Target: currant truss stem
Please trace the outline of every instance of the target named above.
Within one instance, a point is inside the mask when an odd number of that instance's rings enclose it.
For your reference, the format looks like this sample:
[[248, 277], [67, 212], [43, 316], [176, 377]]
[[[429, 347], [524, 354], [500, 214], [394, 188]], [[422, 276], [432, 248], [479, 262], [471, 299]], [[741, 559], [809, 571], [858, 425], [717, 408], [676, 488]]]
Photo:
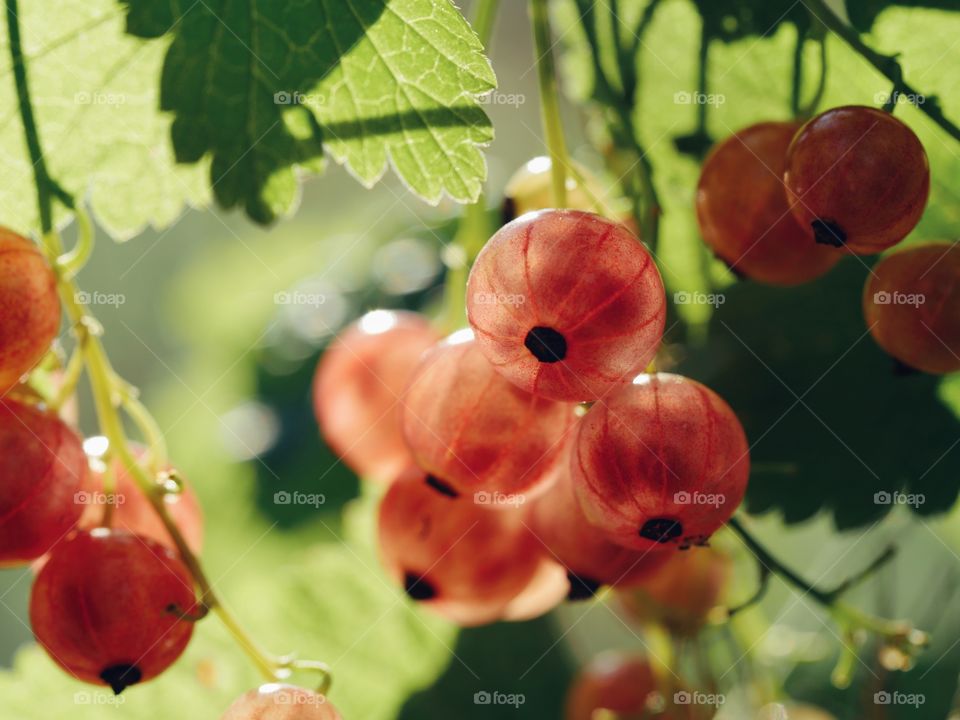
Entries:
[[569, 162], [560, 113], [556, 70], [552, 46], [547, 5], [547, 0], [531, 0], [531, 12], [542, 119], [548, 150], [551, 160], [554, 203], [559, 208], [567, 207], [566, 175]]
[[[111, 457], [117, 457], [145, 495], [163, 523], [200, 592], [201, 613], [213, 610], [246, 653], [267, 679], [274, 680], [285, 677], [293, 670], [304, 669], [323, 673], [322, 687], [330, 685], [330, 671], [324, 664], [297, 660], [291, 657], [274, 658], [261, 648], [223, 605], [213, 589], [202, 567], [167, 510], [164, 500], [166, 489], [147, 473], [133, 454], [118, 409], [123, 405], [148, 437], [160, 433], [146, 409], [137, 402], [130, 385], [120, 379], [111, 366], [100, 338], [100, 326], [78, 301], [79, 291], [72, 278], [89, 255], [92, 247], [92, 226], [85, 217], [80, 216], [80, 240], [72, 252], [64, 255], [60, 237], [53, 229], [53, 198], [58, 199], [68, 207], [73, 208], [73, 201], [48, 174], [32, 107], [21, 41], [17, 0], [6, 0], [8, 31], [20, 112], [27, 146], [34, 172], [43, 245], [51, 263], [57, 270], [59, 295], [77, 335], [77, 350], [87, 371], [101, 432], [109, 439]], [[104, 515], [109, 520], [112, 507], [108, 504]], [[79, 374], [71, 360], [70, 372]], [[152, 456], [156, 459], [157, 449], [151, 448]], [[104, 482], [111, 482], [109, 472]]]
[[[858, 32], [837, 16], [824, 0], [809, 0], [806, 5], [816, 21], [822, 22], [826, 27], [843, 40], [853, 49], [889, 80], [893, 83], [894, 91], [909, 97], [920, 97], [924, 95], [904, 80], [902, 68], [895, 56], [884, 55], [872, 49], [862, 41]], [[960, 127], [945, 117], [938, 103], [928, 96], [926, 101], [915, 106], [929, 117], [955, 139], [960, 141]]]

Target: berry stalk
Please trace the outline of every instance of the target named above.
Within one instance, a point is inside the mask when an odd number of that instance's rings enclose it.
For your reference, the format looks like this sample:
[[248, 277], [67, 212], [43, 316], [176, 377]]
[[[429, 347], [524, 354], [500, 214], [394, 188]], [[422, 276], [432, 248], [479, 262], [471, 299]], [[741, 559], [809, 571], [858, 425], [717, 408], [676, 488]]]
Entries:
[[549, 154], [551, 159], [554, 202], [559, 209], [567, 206], [566, 175], [569, 162], [559, 107], [559, 98], [556, 69], [552, 49], [548, 12], [546, 0], [531, 0], [531, 9], [542, 119]]

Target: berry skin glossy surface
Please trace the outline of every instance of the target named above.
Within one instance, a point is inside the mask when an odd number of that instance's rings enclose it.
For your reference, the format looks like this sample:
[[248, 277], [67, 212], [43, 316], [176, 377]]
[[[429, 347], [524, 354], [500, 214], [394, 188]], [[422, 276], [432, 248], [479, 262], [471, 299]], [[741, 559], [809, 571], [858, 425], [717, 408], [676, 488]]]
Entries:
[[582, 420], [571, 465], [575, 491], [588, 520], [605, 532], [610, 540], [626, 547], [642, 550], [658, 545], [690, 545], [702, 543], [728, 519], [744, 497], [749, 471], [749, 449], [742, 426], [730, 407], [711, 390], [694, 381], [676, 374], [638, 375], [633, 384], [595, 404]]
[[420, 356], [440, 338], [424, 316], [404, 311], [377, 310], [368, 313], [344, 330], [325, 352], [318, 366], [314, 384], [314, 408], [325, 440], [350, 468], [363, 477], [389, 480], [404, 469], [411, 460], [400, 430], [401, 397]]
[[539, 568], [541, 558], [538, 543], [525, 527], [523, 513], [515, 508], [495, 511], [475, 503], [472, 496], [451, 496], [436, 479], [430, 478], [419, 469], [411, 468], [392, 484], [381, 502], [378, 525], [380, 557], [388, 573], [410, 598], [425, 607], [463, 626], [479, 625], [499, 619], [511, 601], [526, 588]]
[[790, 145], [784, 178], [792, 211], [803, 226], [812, 228], [819, 241], [862, 255], [881, 252], [902, 240], [918, 223], [927, 202], [930, 180], [929, 165], [924, 148], [912, 130], [891, 114], [870, 107], [846, 106], [829, 110], [815, 117], [802, 127]]
[[87, 459], [79, 437], [56, 415], [10, 400], [0, 400], [0, 535], [0, 566], [22, 564], [40, 557], [65, 536], [80, 518], [84, 508], [75, 495], [86, 490], [89, 482]]
[[36, 638], [53, 660], [74, 677], [93, 684], [109, 685], [117, 694], [130, 685], [148, 680], [160, 674], [182, 654], [192, 635], [193, 623], [183, 620], [167, 610], [173, 605], [188, 613], [194, 609], [194, 593], [190, 574], [173, 552], [154, 541], [124, 532], [102, 529], [80, 531], [55, 547], [35, 581], [30, 600], [30, 620]]
[[627, 382], [650, 363], [663, 336], [666, 308], [663, 283], [652, 256], [623, 225], [589, 213], [565, 210], [547, 210], [525, 215], [498, 230], [480, 253], [471, 271], [467, 291], [467, 312], [481, 349], [499, 373], [525, 391], [558, 400], [575, 401], [595, 400]]
[[960, 370], [960, 245], [945, 243], [932, 243], [910, 247], [884, 257], [875, 266], [865, 285], [863, 300], [865, 320], [875, 341], [890, 355], [911, 368], [934, 374], [948, 373]]
[[246, 693], [236, 700], [221, 717], [221, 720], [341, 720], [341, 715], [326, 697], [310, 690], [286, 684], [270, 683]]
[[58, 333], [60, 322], [60, 308], [55, 275], [38, 247], [32, 242], [5, 228], [0, 228], [0, 394], [10, 389], [43, 358]]
[[423, 357], [406, 392], [402, 419], [404, 436], [418, 466], [465, 494], [477, 492], [523, 493], [533, 488], [558, 461], [564, 438], [571, 432], [575, 418], [573, 405], [530, 395], [504, 379], [486, 359], [468, 329], [454, 334]]
[[783, 182], [787, 150], [799, 126], [789, 122], [764, 122], [747, 127], [715, 146], [704, 162], [697, 190], [697, 216], [704, 240], [714, 253], [737, 274], [766, 284], [788, 286], [804, 283], [825, 273], [841, 259], [842, 253], [829, 246], [816, 243], [811, 229], [794, 219], [787, 202]]

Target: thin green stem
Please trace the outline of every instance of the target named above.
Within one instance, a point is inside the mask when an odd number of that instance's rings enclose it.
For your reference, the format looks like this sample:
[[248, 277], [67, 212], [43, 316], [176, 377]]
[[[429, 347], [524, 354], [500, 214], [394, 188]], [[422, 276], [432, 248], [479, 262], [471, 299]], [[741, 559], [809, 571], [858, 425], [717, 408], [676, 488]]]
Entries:
[[485, 47], [489, 45], [496, 19], [500, 0], [478, 0], [474, 16], [471, 24], [481, 42]]
[[791, 114], [795, 117], [800, 114], [800, 102], [803, 80], [803, 58], [807, 37], [805, 30], [797, 26], [797, 35], [794, 46], [791, 81], [791, 85], [790, 106]]
[[567, 206], [566, 179], [567, 167], [569, 162], [560, 113], [556, 70], [552, 48], [548, 13], [546, 0], [531, 0], [531, 10], [542, 119], [549, 155], [551, 159], [553, 193], [555, 205], [562, 208]]
[[75, 277], [89, 259], [93, 250], [95, 236], [91, 217], [79, 204], [75, 209], [75, 215], [78, 227], [78, 233], [77, 242], [71, 250], [57, 259], [57, 266], [61, 274], [69, 279]]
[[466, 206], [453, 243], [447, 248], [445, 260], [449, 268], [444, 287], [444, 316], [442, 322], [442, 330], [449, 333], [463, 327], [465, 321], [466, 287], [470, 266], [490, 235], [489, 221], [485, 201], [482, 197], [479, 202]]
[[[824, 0], [809, 0], [807, 6], [811, 13], [830, 30], [844, 41], [889, 80], [893, 83], [895, 90], [909, 97], [919, 97], [924, 95], [903, 79], [902, 67], [895, 57], [881, 54], [869, 47], [862, 41], [858, 32], [838, 17]], [[955, 139], [960, 141], [960, 128], [944, 115], [938, 103], [931, 101], [929, 97], [926, 102], [917, 105], [918, 109], [929, 117]]]

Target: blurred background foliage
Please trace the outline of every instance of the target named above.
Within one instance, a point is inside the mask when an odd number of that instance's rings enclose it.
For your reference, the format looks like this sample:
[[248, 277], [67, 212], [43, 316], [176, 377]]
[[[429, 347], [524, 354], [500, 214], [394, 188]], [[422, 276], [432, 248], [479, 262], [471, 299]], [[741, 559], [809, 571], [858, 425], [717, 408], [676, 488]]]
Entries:
[[[235, 213], [191, 209], [167, 230], [149, 230], [124, 245], [102, 239], [79, 282], [86, 290], [122, 294], [124, 305], [97, 308], [111, 356], [120, 373], [141, 387], [167, 435], [174, 461], [196, 487], [208, 518], [204, 561], [227, 602], [270, 649], [329, 661], [336, 675], [331, 697], [348, 718], [508, 718], [519, 714], [511, 707], [476, 706], [472, 694], [481, 690], [524, 693], [523, 718], [559, 718], [564, 688], [576, 663], [607, 647], [657, 647], [604, 602], [570, 605], [542, 620], [464, 631], [412, 609], [379, 570], [373, 546], [374, 488], [363, 488], [320, 442], [309, 400], [315, 362], [335, 331], [371, 306], [437, 309], [445, 245], [453, 235], [455, 205], [423, 206], [392, 176], [368, 192], [335, 165], [306, 185], [297, 215], [266, 230]], [[860, 606], [891, 617], [909, 617], [933, 635], [933, 645], [909, 674], [890, 674], [875, 662], [876, 648], [863, 648], [850, 690], [838, 691], [828, 681], [840, 644], [830, 619], [813, 603], [775, 581], [765, 601], [729, 626], [706, 630], [701, 640], [714, 675], [736, 709], [747, 686], [766, 676], [784, 682], [789, 692], [852, 720], [864, 698], [881, 689], [926, 693], [925, 718], [945, 718], [960, 674], [960, 525], [953, 505], [960, 480], [957, 420], [960, 409], [960, 379], [895, 378], [886, 358], [864, 338], [858, 298], [865, 270], [859, 259], [846, 259], [829, 277], [801, 290], [776, 290], [738, 283], [703, 251], [692, 208], [699, 163], [678, 151], [673, 140], [695, 129], [695, 107], [674, 102], [675, 93], [696, 90], [699, 17], [692, 2], [661, 2], [645, 36], [635, 113], [664, 207], [659, 257], [670, 292], [725, 290], [726, 302], [714, 313], [709, 306], [681, 305], [667, 340], [679, 369], [715, 387], [741, 414], [753, 439], [802, 396], [806, 399], [756, 449], [749, 510], [778, 510], [757, 518], [756, 531], [786, 562], [825, 587], [861, 568], [892, 541], [901, 548], [897, 560], [850, 596]], [[31, 643], [25, 615], [31, 571], [0, 571], [0, 660], [13, 668], [0, 674], [3, 717], [169, 718], [189, 705], [191, 717], [212, 718], [258, 678], [214, 620], [199, 624], [196, 641], [168, 676], [125, 693], [118, 707], [95, 704], [108, 697], [62, 675]], [[709, 113], [707, 130], [715, 140], [759, 119], [787, 119], [795, 27], [784, 21], [763, 37], [748, 33], [711, 46], [710, 91], [727, 99]], [[488, 153], [490, 202], [519, 163], [542, 149], [535, 81], [524, 3], [504, 2], [491, 52], [501, 94], [514, 94], [523, 102], [486, 105], [498, 134]], [[893, 7], [877, 14], [870, 3], [857, 3], [851, 14], [879, 50], [901, 52], [905, 70], [925, 91], [937, 93], [948, 116], [960, 119], [960, 74], [955, 73], [960, 17], [935, 9]], [[929, 209], [910, 241], [956, 238], [960, 223], [960, 148], [919, 112], [904, 105], [896, 112], [919, 133], [931, 157], [933, 184]], [[581, 100], [590, 94], [591, 77], [569, 3], [558, 3], [556, 32], [565, 50], [566, 125], [574, 156], [597, 170], [602, 162], [587, 142], [596, 121]], [[866, 103], [890, 88], [862, 59], [831, 38], [828, 86], [823, 105]], [[920, 516], [899, 509], [883, 519], [870, 498], [877, 481], [928, 495]], [[734, 539], [718, 538], [739, 554], [734, 598], [749, 596], [756, 581], [754, 565]], [[297, 490], [326, 496], [320, 507], [277, 504], [274, 493]], [[324, 296], [314, 305], [284, 304], [283, 292]], [[808, 397], [803, 394], [834, 359], [840, 363]], [[889, 719], [916, 717], [910, 707], [890, 707]], [[84, 401], [83, 427], [95, 427]], [[935, 473], [918, 476], [940, 456]], [[835, 427], [847, 449], [823, 427]]]

